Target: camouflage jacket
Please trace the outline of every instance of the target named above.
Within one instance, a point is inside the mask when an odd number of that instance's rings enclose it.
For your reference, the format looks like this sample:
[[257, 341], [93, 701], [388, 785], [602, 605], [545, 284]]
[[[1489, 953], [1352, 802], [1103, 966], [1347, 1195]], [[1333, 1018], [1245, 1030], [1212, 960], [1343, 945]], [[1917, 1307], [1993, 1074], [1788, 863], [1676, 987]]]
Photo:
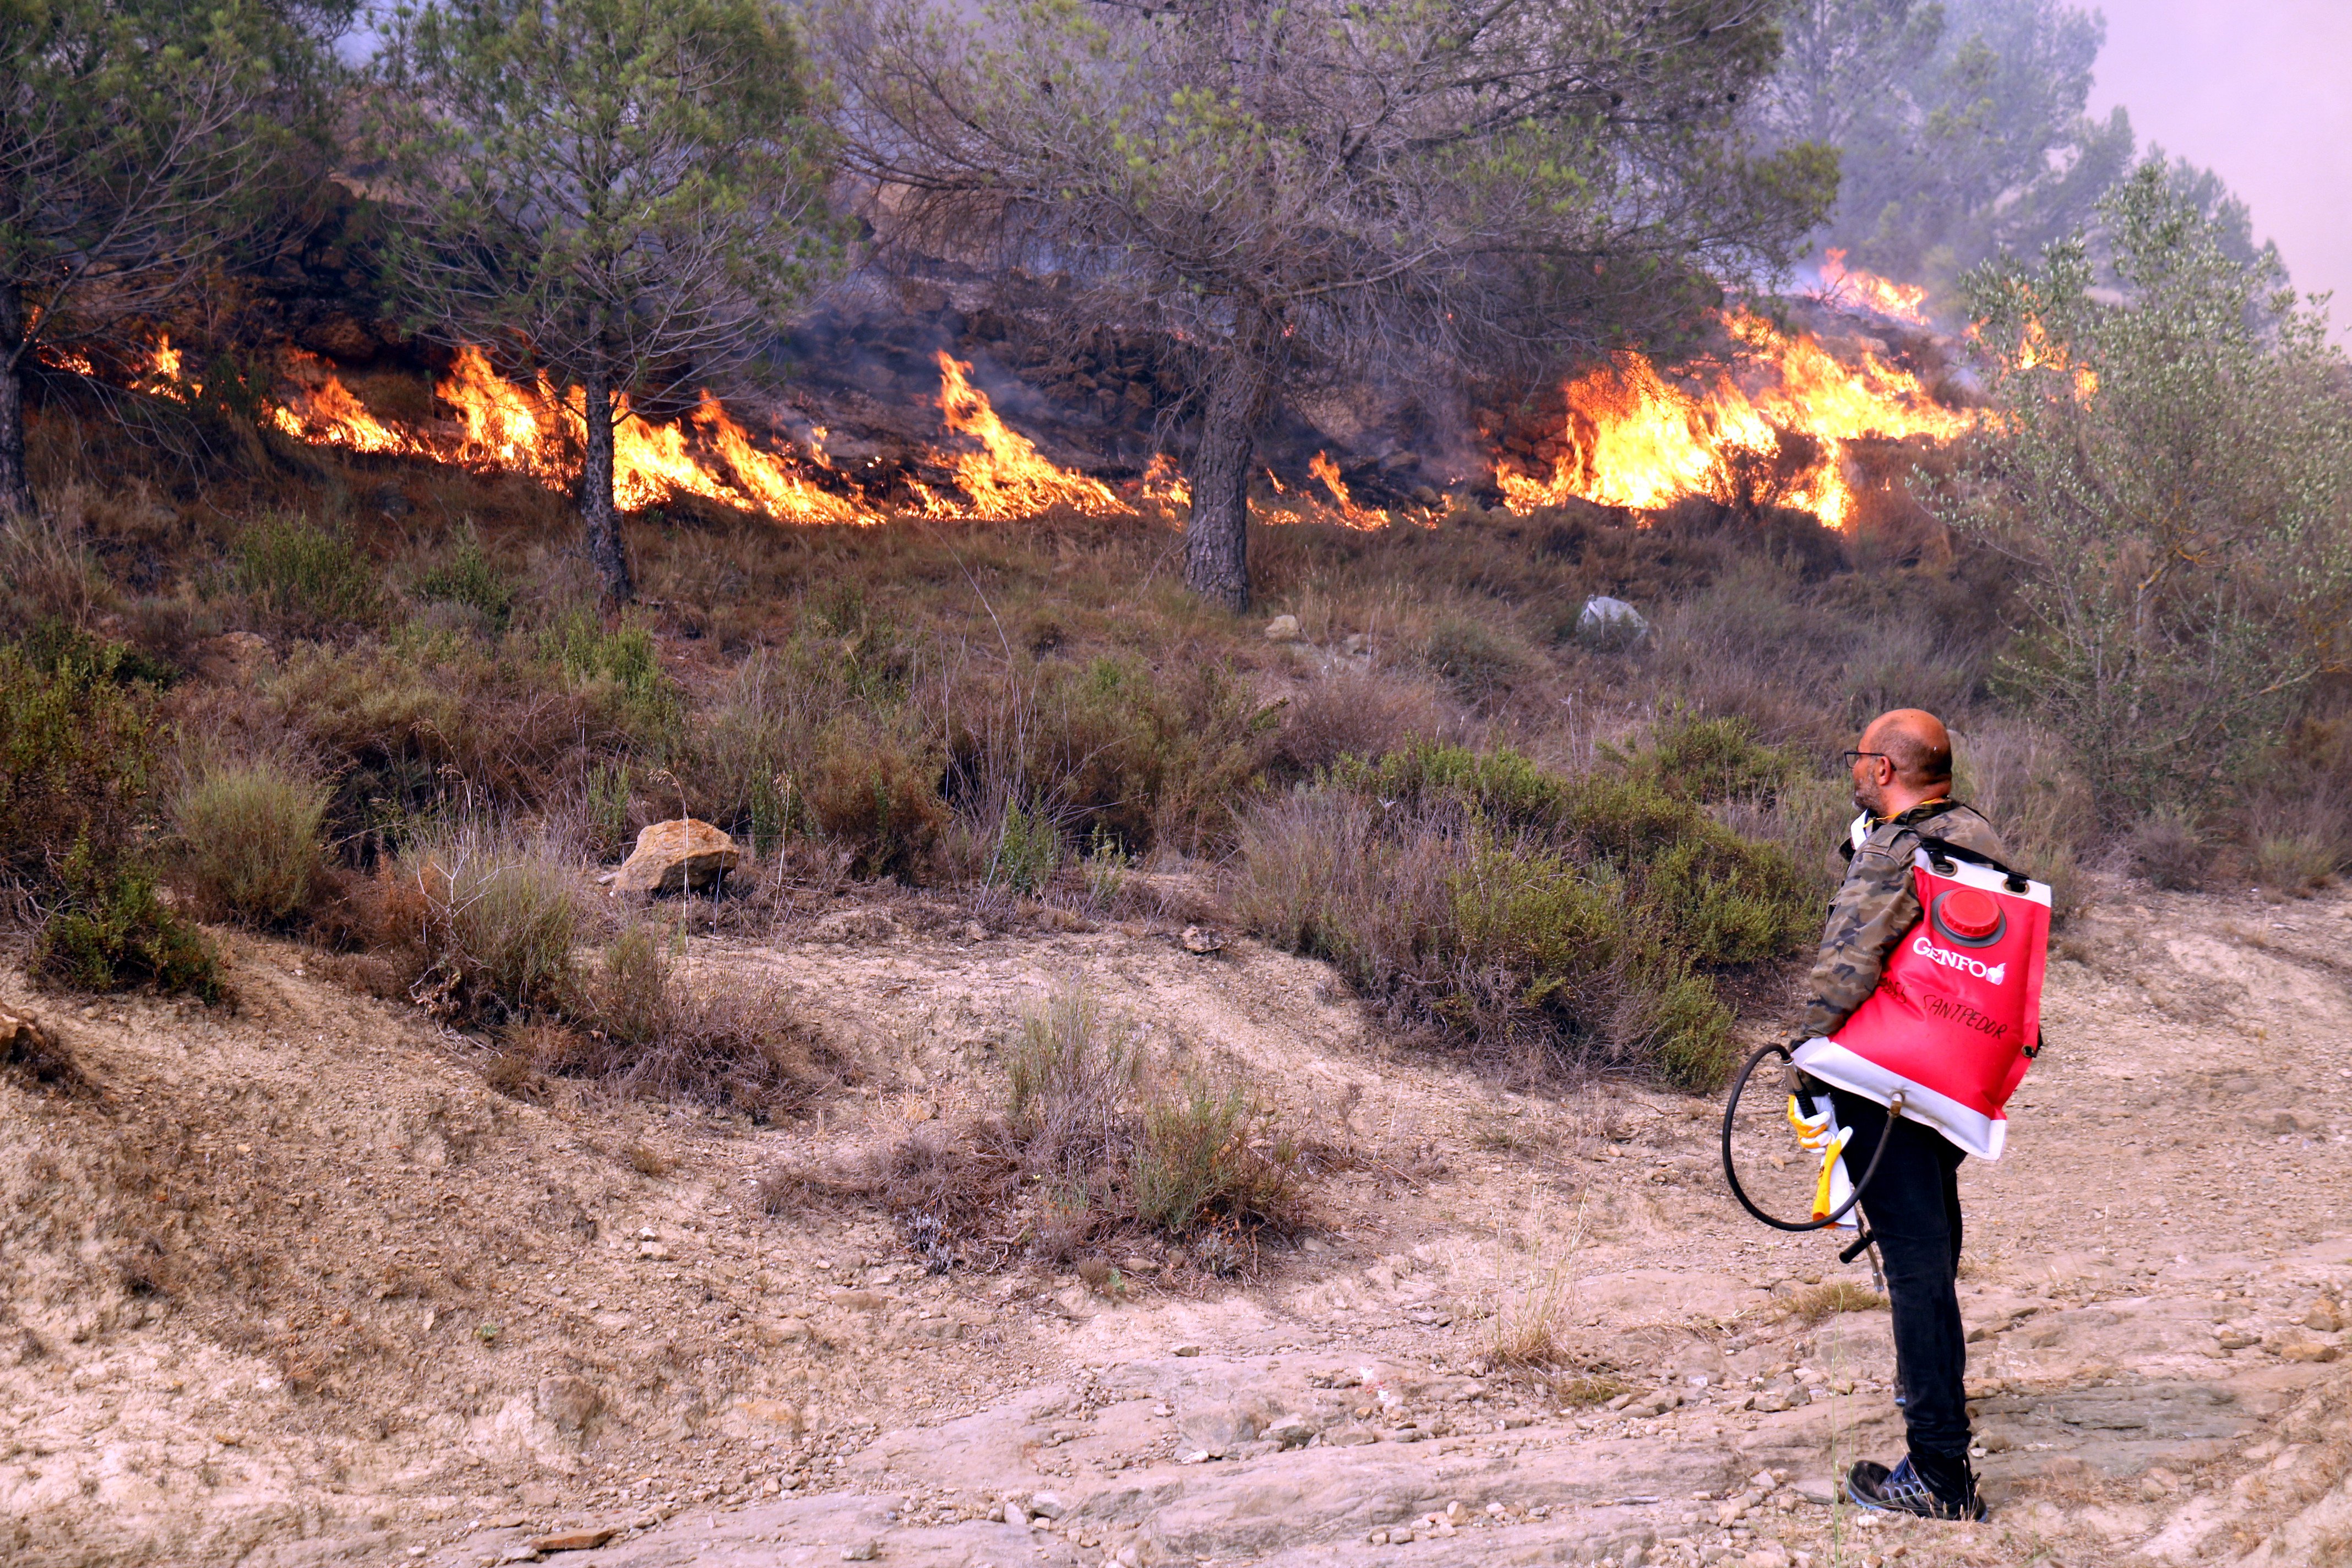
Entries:
[[1924, 803], [1893, 818], [1871, 821], [1866, 836], [1853, 847], [1845, 879], [1832, 899], [1817, 960], [1807, 983], [1806, 1000], [1795, 1037], [1801, 1039], [1830, 1035], [1842, 1026], [1878, 985], [1885, 961], [1924, 912], [1915, 893], [1914, 858], [1919, 845], [1918, 830], [2005, 862], [2008, 851], [1989, 822], [1972, 808], [1946, 799]]

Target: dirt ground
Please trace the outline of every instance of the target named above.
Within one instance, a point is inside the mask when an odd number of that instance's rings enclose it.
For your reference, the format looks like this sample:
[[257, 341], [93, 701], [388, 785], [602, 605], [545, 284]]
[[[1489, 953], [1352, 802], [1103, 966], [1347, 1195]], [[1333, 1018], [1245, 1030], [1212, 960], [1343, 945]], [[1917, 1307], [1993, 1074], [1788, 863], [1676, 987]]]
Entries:
[[[1324, 966], [1236, 941], [1205, 956], [1149, 922], [1009, 937], [883, 904], [840, 906], [762, 941], [697, 940], [688, 961], [700, 986], [772, 972], [859, 1071], [804, 1121], [778, 1124], [567, 1095], [527, 1104], [487, 1087], [483, 1045], [343, 986], [306, 950], [232, 935], [236, 1010], [128, 999], [81, 1006], [0, 978], [0, 1006], [37, 1018], [70, 1053], [79, 1078], [0, 1073], [0, 1557], [17, 1564], [500, 1563], [602, 1538], [557, 1561], [602, 1563], [1468, 1563], [2006, 1564], [2352, 1563], [2352, 1373], [2337, 1357], [2352, 1287], [2344, 1146], [2352, 1129], [2346, 896], [2284, 904], [2120, 889], [2060, 936], [2048, 999], [2050, 1045], [2016, 1102], [2007, 1157], [1963, 1169], [1970, 1229], [1962, 1287], [1991, 1518], [1979, 1526], [1875, 1523], [1830, 1501], [1829, 1477], [1854, 1458], [1898, 1454], [1885, 1317], [1825, 1238], [1775, 1238], [1736, 1211], [1714, 1163], [1716, 1103], [1633, 1088], [1526, 1096], [1383, 1035]], [[1328, 1157], [1312, 1232], [1231, 1279], [1138, 1242], [1108, 1294], [1034, 1267], [931, 1271], [887, 1215], [850, 1209], [763, 1215], [754, 1181], [780, 1160], [826, 1161], [1002, 1100], [1000, 1054], [1029, 1012], [1077, 982], [1171, 1053], [1245, 1063]], [[1511, 1372], [1495, 1349], [1543, 1319], [1569, 1360], [1555, 1378]]]

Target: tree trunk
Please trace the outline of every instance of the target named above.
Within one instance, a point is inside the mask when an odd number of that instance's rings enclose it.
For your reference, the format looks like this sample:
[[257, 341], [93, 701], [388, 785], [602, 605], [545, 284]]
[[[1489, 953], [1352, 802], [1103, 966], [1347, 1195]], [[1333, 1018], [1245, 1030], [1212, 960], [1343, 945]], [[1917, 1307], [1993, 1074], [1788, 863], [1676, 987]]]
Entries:
[[1247, 493], [1255, 462], [1255, 435], [1263, 416], [1274, 375], [1262, 331], [1238, 332], [1232, 352], [1213, 374], [1203, 410], [1202, 434], [1191, 477], [1193, 500], [1186, 542], [1186, 583], [1193, 592], [1237, 615], [1249, 606], [1249, 584], [1246, 553]]
[[576, 492], [588, 552], [600, 575], [607, 601], [624, 605], [632, 599], [634, 591], [614, 490], [614, 453], [613, 398], [608, 372], [600, 364], [584, 378], [585, 456]]
[[0, 284], [0, 514], [32, 515], [36, 505], [26, 468], [24, 403], [25, 374], [31, 354], [24, 340], [24, 312], [18, 289], [15, 284]]

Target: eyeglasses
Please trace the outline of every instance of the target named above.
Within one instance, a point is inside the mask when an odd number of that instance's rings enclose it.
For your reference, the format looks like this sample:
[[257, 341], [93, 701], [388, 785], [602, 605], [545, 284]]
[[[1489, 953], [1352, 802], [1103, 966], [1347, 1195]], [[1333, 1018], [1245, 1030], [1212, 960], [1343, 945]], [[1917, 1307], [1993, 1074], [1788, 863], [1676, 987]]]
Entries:
[[1856, 750], [1849, 750], [1842, 753], [1842, 761], [1849, 769], [1861, 759], [1867, 757], [1891, 760], [1890, 753]]

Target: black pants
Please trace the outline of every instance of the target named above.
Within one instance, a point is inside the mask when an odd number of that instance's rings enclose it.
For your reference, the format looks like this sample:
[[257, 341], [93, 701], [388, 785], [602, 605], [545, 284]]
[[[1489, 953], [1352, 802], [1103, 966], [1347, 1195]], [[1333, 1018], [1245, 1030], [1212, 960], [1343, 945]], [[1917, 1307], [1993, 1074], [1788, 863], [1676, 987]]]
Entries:
[[[1914, 1466], [1938, 1491], [1953, 1490], [1966, 1478], [1970, 1430], [1964, 1393], [1965, 1335], [1957, 1297], [1957, 1271], [1962, 1246], [1962, 1221], [1956, 1176], [1964, 1154], [1942, 1136], [1919, 1122], [1897, 1121], [1884, 1162], [1862, 1195], [1861, 1206], [1869, 1228], [1876, 1237], [1889, 1292], [1898, 1377], [1906, 1396], [1905, 1414]], [[1834, 1089], [1832, 1097], [1839, 1124], [1854, 1131], [1843, 1155], [1850, 1177], [1860, 1180], [1889, 1123], [1885, 1108], [1862, 1097]]]

